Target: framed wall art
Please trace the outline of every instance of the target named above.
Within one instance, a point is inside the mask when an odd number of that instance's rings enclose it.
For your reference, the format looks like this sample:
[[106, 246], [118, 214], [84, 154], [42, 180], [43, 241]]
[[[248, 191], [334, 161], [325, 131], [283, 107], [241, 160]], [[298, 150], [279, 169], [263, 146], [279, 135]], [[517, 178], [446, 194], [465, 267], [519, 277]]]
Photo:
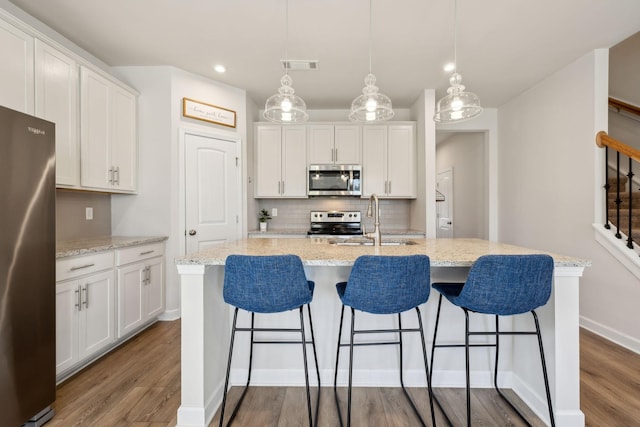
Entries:
[[183, 116], [212, 123], [234, 128], [236, 127], [236, 112], [232, 110], [184, 97], [183, 100]]

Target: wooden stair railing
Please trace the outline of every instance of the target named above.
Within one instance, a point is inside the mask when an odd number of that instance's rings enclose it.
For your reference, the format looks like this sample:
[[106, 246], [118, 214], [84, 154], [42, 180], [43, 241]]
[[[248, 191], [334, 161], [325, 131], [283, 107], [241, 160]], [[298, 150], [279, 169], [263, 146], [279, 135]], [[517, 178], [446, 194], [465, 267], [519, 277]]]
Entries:
[[[601, 148], [605, 148], [605, 182], [606, 218], [604, 226], [607, 229], [611, 229], [611, 224], [615, 225], [616, 229], [615, 234], [616, 238], [621, 239], [621, 210], [628, 210], [628, 224], [626, 235], [627, 235], [627, 248], [634, 249], [634, 239], [640, 244], [640, 230], [634, 231], [633, 216], [634, 203], [633, 202], [634, 192], [631, 187], [633, 183], [633, 161], [640, 162], [640, 151], [621, 142], [610, 136], [604, 131], [601, 131], [596, 134], [596, 145]], [[629, 187], [625, 193], [621, 193], [621, 185], [620, 156], [623, 155], [628, 158], [628, 171], [626, 176]], [[614, 181], [616, 186], [615, 193], [615, 219], [611, 220], [609, 216], [610, 210], [613, 210], [610, 205], [609, 197], [612, 181]], [[616, 155], [616, 159], [615, 178], [610, 179], [609, 174], [609, 149], [615, 151]], [[627, 199], [622, 199], [623, 194]]]

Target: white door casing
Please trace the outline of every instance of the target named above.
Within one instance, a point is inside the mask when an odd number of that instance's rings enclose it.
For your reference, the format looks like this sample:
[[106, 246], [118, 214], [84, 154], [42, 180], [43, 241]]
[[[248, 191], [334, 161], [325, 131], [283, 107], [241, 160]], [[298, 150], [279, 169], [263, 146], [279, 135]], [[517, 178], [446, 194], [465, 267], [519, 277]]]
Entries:
[[238, 140], [221, 138], [208, 133], [186, 131], [183, 135], [184, 140], [185, 160], [184, 170], [185, 174], [184, 188], [185, 200], [185, 243], [186, 253], [196, 252], [217, 244], [238, 239], [240, 235], [240, 218], [241, 194], [239, 156], [240, 150]]
[[453, 168], [450, 167], [438, 173], [436, 187], [439, 192], [444, 196], [445, 200], [436, 203], [437, 223], [436, 238], [453, 238], [453, 199]]

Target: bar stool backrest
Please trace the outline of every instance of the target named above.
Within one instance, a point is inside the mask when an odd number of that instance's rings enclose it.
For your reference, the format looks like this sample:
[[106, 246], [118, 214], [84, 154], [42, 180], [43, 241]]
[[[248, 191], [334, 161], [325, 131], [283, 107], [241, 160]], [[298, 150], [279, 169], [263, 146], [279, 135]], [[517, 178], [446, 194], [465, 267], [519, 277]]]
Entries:
[[229, 255], [225, 261], [223, 294], [224, 302], [247, 311], [259, 313], [275, 313], [291, 310], [311, 302], [313, 295], [314, 282], [307, 280], [301, 259], [295, 255], [253, 256], [238, 255]]
[[552, 256], [541, 254], [533, 255], [488, 255], [482, 256], [476, 260], [459, 295], [456, 299], [456, 305], [481, 313], [500, 315], [514, 315], [528, 312], [546, 304], [551, 294], [551, 290], [554, 262]]
[[383, 314], [400, 313], [414, 308], [427, 301], [430, 290], [430, 259], [425, 255], [393, 256], [380, 256], [366, 255], [357, 258], [352, 268], [342, 300], [344, 304], [359, 310], [376, 314]]

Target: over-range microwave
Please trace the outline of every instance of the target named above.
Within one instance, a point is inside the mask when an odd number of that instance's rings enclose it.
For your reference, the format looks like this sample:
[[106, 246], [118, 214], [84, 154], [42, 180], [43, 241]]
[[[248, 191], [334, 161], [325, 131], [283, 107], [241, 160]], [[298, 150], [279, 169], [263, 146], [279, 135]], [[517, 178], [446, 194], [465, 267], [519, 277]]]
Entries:
[[310, 196], [361, 196], [361, 165], [310, 165], [308, 171], [307, 194]]

